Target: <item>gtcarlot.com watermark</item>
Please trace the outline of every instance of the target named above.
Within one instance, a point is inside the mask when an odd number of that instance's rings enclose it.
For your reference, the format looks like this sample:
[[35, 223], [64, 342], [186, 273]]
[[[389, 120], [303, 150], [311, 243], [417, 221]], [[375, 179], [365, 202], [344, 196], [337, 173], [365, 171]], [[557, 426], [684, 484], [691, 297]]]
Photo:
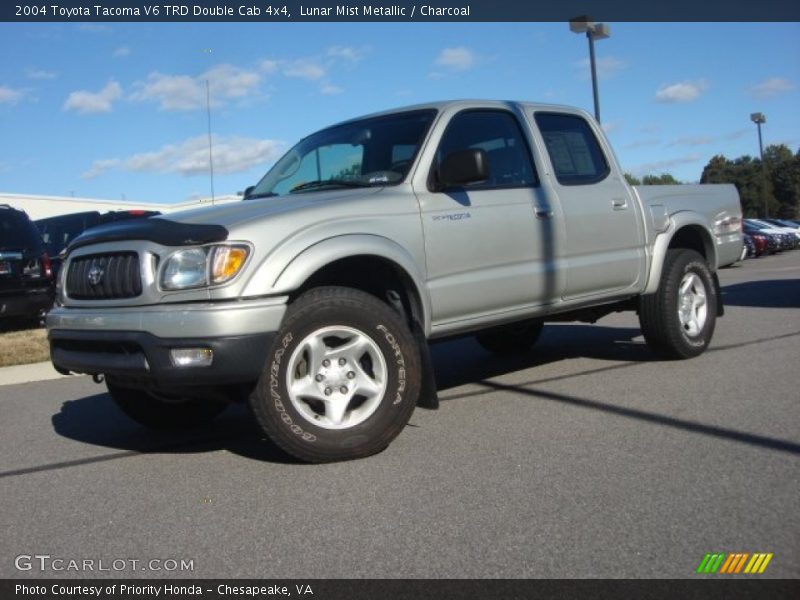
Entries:
[[194, 572], [194, 559], [157, 558], [147, 559], [125, 558], [75, 558], [55, 556], [47, 554], [20, 554], [14, 558], [15, 568], [19, 571], [50, 572], [128, 572], [135, 571], [166, 572]]

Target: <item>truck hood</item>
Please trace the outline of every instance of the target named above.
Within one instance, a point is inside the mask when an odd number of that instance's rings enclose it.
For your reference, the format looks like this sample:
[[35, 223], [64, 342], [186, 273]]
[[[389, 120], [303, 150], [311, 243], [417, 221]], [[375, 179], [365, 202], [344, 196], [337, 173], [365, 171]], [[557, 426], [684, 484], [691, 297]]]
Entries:
[[290, 212], [302, 212], [345, 199], [354, 200], [378, 193], [382, 187], [360, 189], [332, 190], [250, 200], [176, 212], [168, 215], [144, 219], [121, 221], [92, 228], [86, 231], [70, 243], [68, 251], [92, 244], [128, 240], [148, 240], [167, 246], [197, 245], [224, 241], [228, 238], [229, 232], [239, 224], [256, 222]]
[[171, 221], [182, 223], [219, 225], [229, 228], [241, 223], [270, 217], [289, 212], [298, 212], [314, 208], [320, 205], [340, 201], [359, 198], [379, 193], [384, 187], [374, 187], [372, 188], [354, 188], [297, 193], [290, 195], [246, 200], [214, 206], [210, 206], [171, 213], [166, 217]]

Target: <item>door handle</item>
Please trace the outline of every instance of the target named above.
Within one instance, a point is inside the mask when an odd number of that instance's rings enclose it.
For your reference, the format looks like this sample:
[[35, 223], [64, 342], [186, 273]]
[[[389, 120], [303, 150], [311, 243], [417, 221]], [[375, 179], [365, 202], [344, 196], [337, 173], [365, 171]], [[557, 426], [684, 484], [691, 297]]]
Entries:
[[552, 210], [540, 209], [536, 209], [535, 212], [536, 218], [541, 219], [547, 219], [552, 217], [553, 216], [553, 212]]
[[612, 199], [612, 208], [615, 210], [623, 210], [627, 208], [627, 201], [624, 199], [615, 198], [617, 199]]

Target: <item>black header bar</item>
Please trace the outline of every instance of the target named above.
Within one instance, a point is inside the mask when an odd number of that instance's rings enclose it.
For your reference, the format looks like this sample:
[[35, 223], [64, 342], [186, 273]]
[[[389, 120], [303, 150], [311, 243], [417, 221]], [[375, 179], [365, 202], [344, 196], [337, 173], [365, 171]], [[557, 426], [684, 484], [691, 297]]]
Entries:
[[313, 600], [458, 600], [470, 599], [491, 600], [508, 600], [584, 598], [623, 598], [700, 600], [768, 598], [772, 600], [794, 600], [800, 596], [800, 583], [796, 580], [779, 580], [735, 578], [724, 579], [716, 578], [678, 580], [491, 580], [406, 580], [400, 579], [374, 580], [236, 580], [184, 579], [166, 580], [60, 579], [0, 580], [0, 597], [4, 600], [147, 600], [164, 598], [170, 600], [222, 600], [245, 599], [275, 600], [282, 598]]
[[264, 23], [303, 22], [538, 22], [546, 21], [563, 22], [580, 15], [589, 15], [597, 21], [634, 22], [745, 22], [800, 21], [800, 2], [788, 0], [760, 0], [756, 3], [737, 0], [609, 0], [433, 0], [426, 1], [408, 0], [196, 0], [164, 4], [149, 3], [145, 0], [17, 0], [0, 5], [0, 22], [260, 22]]

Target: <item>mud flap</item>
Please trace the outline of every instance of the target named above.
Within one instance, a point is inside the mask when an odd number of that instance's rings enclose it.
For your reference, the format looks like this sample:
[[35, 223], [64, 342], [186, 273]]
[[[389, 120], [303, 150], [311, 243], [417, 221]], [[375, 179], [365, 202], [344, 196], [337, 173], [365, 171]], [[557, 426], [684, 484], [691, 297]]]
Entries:
[[428, 342], [418, 323], [415, 320], [412, 333], [419, 349], [420, 354], [421, 378], [421, 386], [417, 406], [423, 408], [433, 410], [437, 410], [439, 406], [438, 390], [436, 385], [434, 367]]

